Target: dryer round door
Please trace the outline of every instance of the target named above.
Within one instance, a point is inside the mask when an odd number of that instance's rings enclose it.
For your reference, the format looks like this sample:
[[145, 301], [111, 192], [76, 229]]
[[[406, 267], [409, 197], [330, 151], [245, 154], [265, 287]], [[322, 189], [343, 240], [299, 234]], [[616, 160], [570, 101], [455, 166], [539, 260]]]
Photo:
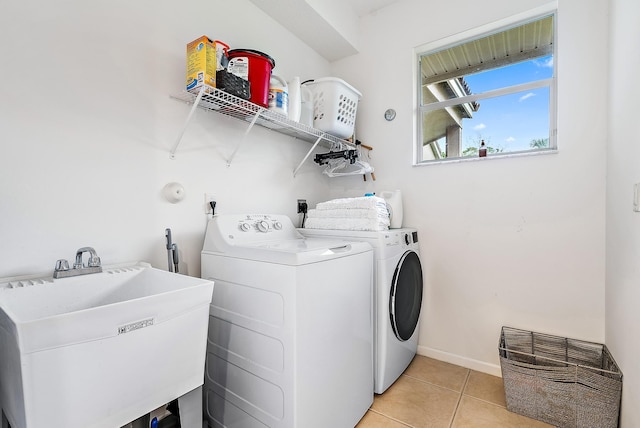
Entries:
[[416, 329], [419, 318], [421, 308], [423, 289], [423, 281], [421, 264], [418, 254], [414, 251], [407, 251], [401, 257], [395, 270], [391, 286], [389, 305], [390, 320], [394, 333], [399, 340], [404, 341], [410, 339]]

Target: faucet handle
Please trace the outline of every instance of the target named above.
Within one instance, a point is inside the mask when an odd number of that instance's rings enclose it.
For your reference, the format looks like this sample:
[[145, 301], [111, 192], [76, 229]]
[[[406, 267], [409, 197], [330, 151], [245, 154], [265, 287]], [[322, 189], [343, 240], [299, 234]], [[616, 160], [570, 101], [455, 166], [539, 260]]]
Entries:
[[99, 267], [101, 266], [101, 262], [100, 257], [96, 256], [92, 256], [88, 259], [87, 266], [90, 267]]
[[56, 271], [66, 271], [70, 269], [68, 260], [64, 259], [60, 259], [56, 261], [55, 270]]

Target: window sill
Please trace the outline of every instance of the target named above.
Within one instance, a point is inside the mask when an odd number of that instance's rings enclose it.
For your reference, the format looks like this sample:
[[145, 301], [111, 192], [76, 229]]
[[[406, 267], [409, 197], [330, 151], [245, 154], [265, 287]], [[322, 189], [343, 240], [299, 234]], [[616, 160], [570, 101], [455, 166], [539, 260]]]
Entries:
[[493, 154], [490, 154], [485, 157], [459, 157], [447, 159], [429, 160], [412, 164], [416, 167], [444, 164], [457, 163], [474, 162], [510, 158], [517, 158], [531, 156], [536, 156], [554, 154], [558, 154], [558, 149], [543, 149], [545, 150], [540, 150], [521, 152]]

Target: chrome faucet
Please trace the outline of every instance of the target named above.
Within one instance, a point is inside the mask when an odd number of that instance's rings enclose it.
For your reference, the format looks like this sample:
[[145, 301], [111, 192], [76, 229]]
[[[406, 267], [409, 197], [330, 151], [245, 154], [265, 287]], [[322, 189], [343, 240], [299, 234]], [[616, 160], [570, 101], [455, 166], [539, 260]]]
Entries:
[[[102, 272], [101, 261], [96, 252], [92, 247], [83, 247], [77, 250], [76, 255], [75, 262], [72, 269], [69, 266], [69, 262], [65, 259], [58, 260], [54, 269], [53, 278], [63, 278]], [[84, 252], [89, 253], [89, 258], [85, 267], [82, 260]]]

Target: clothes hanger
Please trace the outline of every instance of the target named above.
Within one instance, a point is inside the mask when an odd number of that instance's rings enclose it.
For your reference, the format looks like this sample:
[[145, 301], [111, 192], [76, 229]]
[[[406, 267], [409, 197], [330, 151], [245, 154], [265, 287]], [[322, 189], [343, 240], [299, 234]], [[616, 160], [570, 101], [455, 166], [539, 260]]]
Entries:
[[330, 177], [334, 177], [354, 175], [361, 175], [373, 172], [373, 167], [367, 162], [358, 159], [353, 162], [350, 162], [346, 159], [334, 159], [327, 161], [327, 166], [322, 173]]

